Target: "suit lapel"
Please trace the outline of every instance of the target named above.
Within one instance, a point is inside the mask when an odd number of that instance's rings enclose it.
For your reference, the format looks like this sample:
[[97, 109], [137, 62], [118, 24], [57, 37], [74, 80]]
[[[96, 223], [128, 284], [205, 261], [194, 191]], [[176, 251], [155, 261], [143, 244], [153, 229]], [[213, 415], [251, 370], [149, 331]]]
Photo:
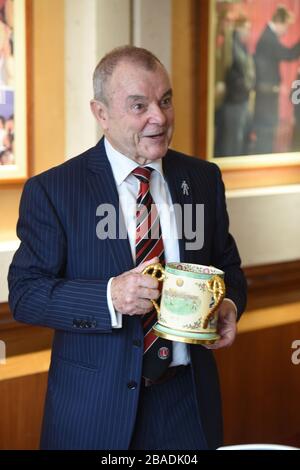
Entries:
[[184, 206], [189, 204], [191, 208], [193, 204], [193, 192], [189, 174], [185, 167], [181, 167], [179, 171], [176, 165], [176, 161], [169, 155], [170, 150], [167, 155], [162, 160], [163, 164], [164, 176], [167, 182], [172, 199], [173, 204], [179, 204], [181, 208], [181, 216], [178, 217], [178, 212], [176, 219], [179, 237], [180, 262], [189, 262], [189, 252], [186, 248], [186, 243], [184, 225]]
[[[116, 209], [117, 235], [117, 240], [111, 240], [107, 245], [112, 255], [117, 272], [123, 272], [134, 267], [128, 236], [124, 240], [118, 237], [119, 230], [123, 227], [124, 232], [125, 223], [119, 205], [119, 198], [111, 167], [105, 151], [104, 142], [103, 137], [96, 146], [90, 150], [88, 157], [88, 185], [91, 193], [98, 207], [101, 204], [110, 204]], [[192, 208], [195, 204], [195, 197], [190, 173], [188, 171], [188, 165], [176, 165], [176, 157], [171, 156], [171, 151], [169, 151], [166, 156], [162, 159], [164, 174], [174, 204], [180, 205], [181, 209], [181, 217], [176, 217], [178, 233], [183, 235], [179, 239], [180, 260], [183, 262], [193, 262], [193, 250], [186, 250], [186, 242], [191, 241], [186, 236], [184, 224], [184, 206], [188, 205]], [[192, 218], [188, 223], [190, 227], [195, 226], [194, 211]], [[197, 188], [198, 193], [201, 188]]]
[[[88, 186], [93, 198], [98, 208], [100, 204], [105, 204], [110, 205], [115, 208], [116, 220], [116, 239], [110, 239], [106, 245], [110, 251], [114, 261], [115, 270], [120, 273], [128, 270], [134, 268], [130, 246], [126, 231], [124, 219], [119, 204], [119, 197], [112, 171], [109, 161], [106, 155], [104, 144], [103, 137], [96, 146], [90, 150], [87, 163], [88, 169]], [[120, 233], [124, 234], [125, 238], [119, 238]]]

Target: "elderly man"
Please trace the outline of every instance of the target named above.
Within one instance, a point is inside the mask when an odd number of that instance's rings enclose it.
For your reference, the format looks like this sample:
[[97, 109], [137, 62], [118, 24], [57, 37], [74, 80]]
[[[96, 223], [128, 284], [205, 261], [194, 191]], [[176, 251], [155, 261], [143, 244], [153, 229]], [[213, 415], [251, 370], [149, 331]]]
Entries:
[[[236, 245], [229, 233], [223, 186], [218, 168], [213, 164], [186, 156], [168, 149], [172, 137], [174, 120], [171, 85], [165, 68], [153, 54], [141, 48], [126, 46], [112, 51], [101, 60], [94, 73], [94, 98], [91, 102], [92, 111], [105, 135], [95, 147], [59, 166], [30, 179], [25, 186], [21, 203], [18, 229], [21, 245], [14, 258], [9, 273], [10, 305], [18, 321], [49, 327], [55, 330], [41, 443], [42, 449], [200, 449], [215, 448], [222, 443], [221, 409], [217, 374], [211, 348], [225, 347], [233, 342], [236, 331], [236, 319], [245, 307], [246, 289]], [[156, 337], [151, 331], [156, 320], [150, 300], [159, 298], [158, 280], [142, 274], [144, 267], [157, 261], [183, 261], [215, 266], [224, 270], [228, 298], [220, 305], [219, 329], [220, 339], [214, 346], [189, 345]], [[203, 230], [204, 244], [186, 244], [185, 233], [182, 238], [171, 206], [205, 204], [205, 217], [195, 231], [195, 238]], [[156, 236], [140, 238], [139, 225], [151, 219], [150, 209], [157, 214], [152, 220]], [[105, 218], [111, 207], [115, 208], [117, 228], [104, 232]], [[187, 223], [194, 227], [197, 221], [193, 212]], [[141, 202], [146, 209], [142, 216], [136, 209]]]

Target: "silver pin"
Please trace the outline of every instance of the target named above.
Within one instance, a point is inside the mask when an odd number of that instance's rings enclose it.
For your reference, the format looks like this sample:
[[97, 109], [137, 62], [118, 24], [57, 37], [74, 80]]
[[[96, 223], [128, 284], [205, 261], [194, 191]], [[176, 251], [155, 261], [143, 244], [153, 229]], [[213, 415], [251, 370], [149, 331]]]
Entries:
[[183, 180], [181, 187], [183, 194], [184, 195], [188, 196], [189, 194], [189, 186], [185, 180]]

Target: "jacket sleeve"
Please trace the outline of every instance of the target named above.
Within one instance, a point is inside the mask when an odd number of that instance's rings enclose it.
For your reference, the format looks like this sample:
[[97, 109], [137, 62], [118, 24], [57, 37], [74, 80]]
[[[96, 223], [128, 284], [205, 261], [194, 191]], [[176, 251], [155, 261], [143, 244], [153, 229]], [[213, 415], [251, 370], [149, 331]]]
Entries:
[[246, 307], [247, 295], [247, 285], [245, 277], [241, 267], [241, 261], [237, 247], [234, 239], [229, 232], [229, 219], [226, 206], [225, 194], [225, 190], [220, 171], [216, 166], [217, 177], [216, 211], [216, 227], [214, 235], [213, 254], [213, 264], [225, 272], [226, 297], [230, 299], [236, 304], [238, 317], [239, 319]]
[[90, 333], [100, 332], [107, 333], [112, 331], [111, 321], [107, 303], [107, 280], [91, 279], [68, 279], [64, 277], [67, 253], [67, 240], [63, 227], [56, 211], [44, 188], [38, 178], [34, 177], [27, 181], [21, 198], [19, 218], [17, 226], [17, 234], [22, 243], [15, 254], [8, 273], [9, 295], [9, 304], [15, 319], [21, 322], [63, 330]]
[[271, 53], [272, 53], [276, 56], [277, 60], [284, 61], [293, 61], [299, 58], [300, 56], [300, 42], [298, 42], [291, 47], [287, 47], [282, 44], [278, 41], [277, 45], [276, 46]]

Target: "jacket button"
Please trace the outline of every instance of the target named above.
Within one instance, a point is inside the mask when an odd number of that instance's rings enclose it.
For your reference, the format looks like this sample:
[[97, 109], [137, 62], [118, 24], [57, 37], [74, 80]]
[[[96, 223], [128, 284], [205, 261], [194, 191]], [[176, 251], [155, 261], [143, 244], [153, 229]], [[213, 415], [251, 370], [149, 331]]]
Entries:
[[130, 390], [135, 390], [137, 387], [137, 382], [133, 381], [132, 381], [127, 384], [127, 385]]
[[133, 341], [133, 345], [137, 347], [141, 347], [142, 343], [140, 339], [137, 339]]

